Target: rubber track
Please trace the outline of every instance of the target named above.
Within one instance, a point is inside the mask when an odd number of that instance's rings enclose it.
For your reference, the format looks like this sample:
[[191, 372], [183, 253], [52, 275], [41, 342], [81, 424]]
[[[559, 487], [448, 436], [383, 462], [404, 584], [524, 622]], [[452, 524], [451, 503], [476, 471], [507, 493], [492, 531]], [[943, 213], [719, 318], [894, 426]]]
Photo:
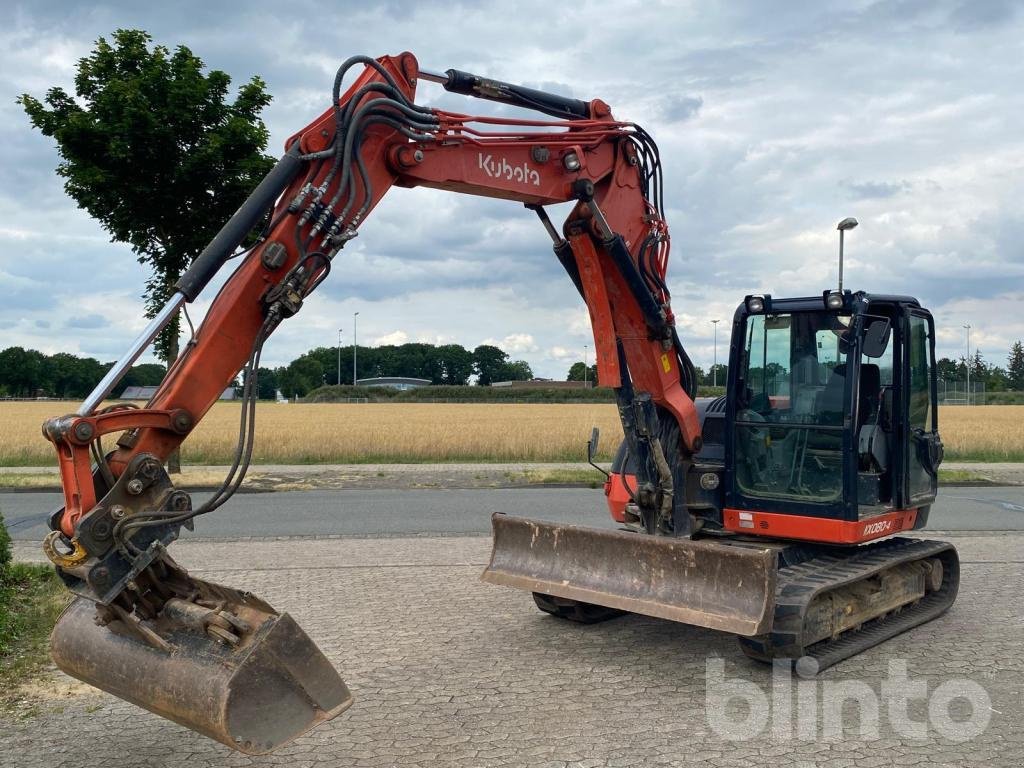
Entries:
[[[803, 656], [817, 660], [819, 672], [829, 667], [940, 615], [954, 603], [959, 585], [959, 560], [955, 548], [947, 542], [896, 538], [858, 549], [852, 556], [823, 555], [780, 570], [772, 631], [766, 635], [738, 639], [743, 652], [753, 659], [770, 663], [775, 658], [788, 658], [795, 662]], [[917, 602], [845, 632], [836, 638], [805, 647], [801, 640], [806, 612], [812, 601], [821, 594], [862, 580], [900, 564], [938, 556], [943, 564], [943, 583], [939, 590], [929, 593]]]

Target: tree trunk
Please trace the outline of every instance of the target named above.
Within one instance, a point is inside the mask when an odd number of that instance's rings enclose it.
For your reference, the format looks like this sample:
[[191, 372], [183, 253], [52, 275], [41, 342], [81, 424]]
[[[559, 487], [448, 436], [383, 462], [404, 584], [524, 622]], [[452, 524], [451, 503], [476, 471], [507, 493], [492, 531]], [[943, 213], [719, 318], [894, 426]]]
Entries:
[[[175, 448], [168, 457], [166, 463], [167, 470], [169, 474], [181, 474], [180, 448]], [[168, 371], [178, 356], [179, 351], [178, 334], [175, 332], [169, 342], [167, 360]], [[173, 322], [169, 326], [177, 330], [177, 322]]]

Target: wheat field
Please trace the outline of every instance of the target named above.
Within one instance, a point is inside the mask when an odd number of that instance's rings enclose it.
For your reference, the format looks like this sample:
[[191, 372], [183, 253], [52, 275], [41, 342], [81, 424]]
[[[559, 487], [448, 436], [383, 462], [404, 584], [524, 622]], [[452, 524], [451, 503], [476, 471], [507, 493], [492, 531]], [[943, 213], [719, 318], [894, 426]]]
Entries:
[[[622, 436], [615, 406], [608, 404], [288, 404], [262, 403], [258, 405], [254, 464], [343, 463], [582, 461], [592, 425], [602, 429], [601, 459], [608, 460]], [[992, 461], [1024, 461], [1024, 406], [941, 407], [938, 418], [947, 458]], [[4, 402], [0, 404], [0, 466], [42, 466], [54, 464], [53, 449], [41, 436], [40, 426], [45, 418], [73, 411], [77, 403], [45, 402]], [[236, 440], [240, 404], [218, 402], [182, 447], [183, 461], [194, 464], [229, 464]]]

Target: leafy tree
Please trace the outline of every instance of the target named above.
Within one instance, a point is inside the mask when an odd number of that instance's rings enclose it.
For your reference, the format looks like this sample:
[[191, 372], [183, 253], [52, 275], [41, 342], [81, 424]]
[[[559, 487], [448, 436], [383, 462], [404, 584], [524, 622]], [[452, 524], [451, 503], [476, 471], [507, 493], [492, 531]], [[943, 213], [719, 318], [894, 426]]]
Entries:
[[[35, 127], [56, 141], [61, 161], [56, 172], [65, 179], [65, 189], [80, 207], [98, 220], [114, 241], [129, 244], [139, 261], [153, 270], [144, 291], [148, 316], [152, 317], [171, 295], [173, 284], [273, 165], [273, 159], [263, 154], [269, 134], [259, 115], [270, 100], [263, 81], [256, 76], [240, 88], [234, 101], [228, 101], [229, 75], [216, 69], [204, 74], [204, 63], [186, 47], [151, 46], [152, 37], [144, 31], [119, 29], [108, 40], [100, 38], [91, 54], [78, 62], [74, 98], [58, 86], [50, 89], [41, 101], [26, 93], [18, 99]], [[176, 319], [159, 338], [156, 350], [169, 363], [177, 356], [178, 324]]]
[[294, 395], [303, 396], [312, 390], [322, 386], [324, 378], [324, 366], [315, 354], [311, 353], [301, 356], [293, 361], [285, 368], [279, 371], [278, 376], [279, 387], [286, 396], [290, 397]]
[[276, 399], [276, 393], [279, 388], [278, 371], [268, 368], [260, 367], [258, 371], [258, 395], [260, 399], [271, 400]]
[[936, 364], [937, 374], [939, 378], [949, 380], [956, 380], [963, 379], [965, 375], [965, 368], [963, 364], [962, 359], [955, 361], [948, 358], [940, 358]]
[[449, 344], [436, 347], [435, 351], [436, 359], [440, 362], [441, 375], [440, 380], [432, 383], [448, 385], [467, 385], [470, 376], [473, 372], [474, 355], [459, 344]]
[[[47, 391], [57, 397], [68, 398], [84, 397], [109, 368], [93, 358], [81, 358], [68, 353], [58, 353], [46, 358], [44, 366]], [[155, 366], [160, 369], [162, 376], [163, 370], [162, 366]]]
[[717, 386], [727, 386], [728, 366], [722, 363], [718, 363], [710, 368], [701, 381], [704, 385], [711, 386], [717, 384]]
[[534, 377], [531, 367], [526, 361], [518, 360], [505, 364], [501, 369], [501, 378], [498, 380], [513, 381], [528, 381]]
[[597, 368], [596, 364], [587, 367], [584, 362], [576, 362], [571, 366], [567, 376], [567, 381], [587, 381], [597, 386]]
[[[141, 30], [117, 29], [111, 43], [101, 37], [90, 55], [79, 60], [74, 84], [77, 100], [58, 86], [48, 90], [43, 102], [25, 93], [18, 99], [35, 127], [56, 141], [61, 161], [56, 172], [65, 179], [65, 191], [109, 233], [113, 241], [129, 244], [139, 261], [152, 269], [144, 291], [147, 316], [153, 317], [171, 296], [175, 282], [272, 167], [275, 160], [263, 154], [269, 134], [259, 115], [271, 99], [258, 76], [241, 87], [232, 103], [227, 100], [231, 78], [219, 69], [203, 74], [204, 63], [186, 47], [149, 46], [153, 37]], [[178, 354], [179, 321], [176, 316], [155, 342], [158, 354], [169, 366]], [[177, 450], [169, 459], [170, 472], [181, 471]]]
[[971, 379], [977, 381], [984, 381], [987, 377], [988, 367], [980, 350], [976, 350], [971, 362]]
[[478, 378], [478, 384], [483, 385], [489, 385], [495, 381], [503, 380], [502, 375], [504, 367], [508, 360], [508, 355], [496, 346], [490, 345], [480, 345], [473, 350], [473, 369]]
[[0, 384], [8, 394], [15, 396], [34, 396], [38, 390], [45, 390], [44, 372], [45, 356], [35, 350], [27, 350], [21, 347], [10, 347], [0, 352]]
[[162, 381], [166, 373], [166, 369], [160, 365], [153, 363], [134, 365], [127, 373], [122, 381], [122, 386], [158, 386]]
[[1008, 363], [1006, 373], [1008, 381], [1008, 388], [1015, 390], [1024, 390], [1024, 348], [1021, 341], [1017, 340], [1012, 346], [1008, 358]]

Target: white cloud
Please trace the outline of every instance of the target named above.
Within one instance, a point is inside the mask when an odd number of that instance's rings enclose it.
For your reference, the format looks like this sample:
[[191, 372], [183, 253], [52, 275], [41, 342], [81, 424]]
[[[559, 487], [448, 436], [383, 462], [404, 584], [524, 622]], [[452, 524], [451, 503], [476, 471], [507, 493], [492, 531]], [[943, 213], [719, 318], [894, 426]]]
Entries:
[[392, 332], [375, 338], [372, 343], [373, 346], [396, 345], [406, 344], [409, 340], [409, 336], [403, 331], [397, 330]]

